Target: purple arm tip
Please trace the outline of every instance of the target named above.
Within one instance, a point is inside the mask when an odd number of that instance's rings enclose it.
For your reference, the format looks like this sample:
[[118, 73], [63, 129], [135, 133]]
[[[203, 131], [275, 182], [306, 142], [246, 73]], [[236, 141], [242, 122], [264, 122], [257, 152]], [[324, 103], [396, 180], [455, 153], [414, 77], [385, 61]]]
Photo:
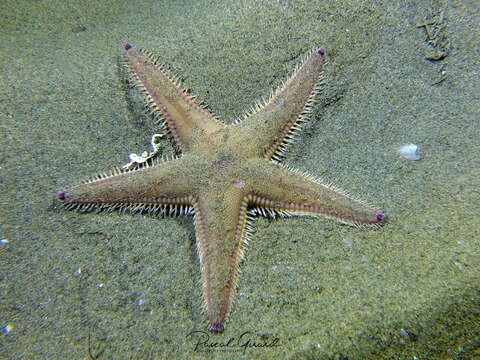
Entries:
[[66, 200], [66, 196], [65, 192], [61, 191], [63, 192], [58, 192], [56, 196], [57, 199], [61, 201], [65, 201]]
[[132, 47], [132, 45], [128, 43], [127, 42], [124, 46], [125, 51], [127, 51], [131, 49]]
[[319, 48], [318, 50], [317, 48], [317, 53], [322, 56], [325, 56], [326, 54], [326, 49], [324, 48]]
[[224, 327], [223, 324], [216, 322], [211, 322], [209, 325], [209, 331], [213, 333], [220, 333], [224, 331]]
[[382, 222], [387, 219], [385, 218], [388, 216], [384, 215], [386, 214], [381, 213], [377, 214], [377, 221]]

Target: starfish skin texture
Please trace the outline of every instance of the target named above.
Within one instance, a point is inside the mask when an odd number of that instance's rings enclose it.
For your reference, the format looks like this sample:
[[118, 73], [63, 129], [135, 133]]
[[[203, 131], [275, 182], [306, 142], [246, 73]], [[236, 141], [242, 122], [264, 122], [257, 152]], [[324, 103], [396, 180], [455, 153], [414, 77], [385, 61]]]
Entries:
[[147, 161], [132, 169], [115, 169], [107, 174], [93, 176], [86, 182], [57, 193], [57, 199], [63, 202], [66, 208], [85, 211], [94, 210], [126, 210], [136, 212], [170, 215], [194, 214], [196, 241], [201, 268], [202, 287], [205, 307], [209, 323], [209, 332], [223, 332], [225, 319], [230, 308], [245, 247], [252, 235], [251, 223], [255, 215], [275, 217], [280, 216], [306, 215], [331, 218], [356, 226], [381, 224], [387, 217], [378, 210], [315, 178], [281, 163], [285, 150], [311, 111], [321, 81], [326, 55], [324, 48], [314, 49], [304, 57], [291, 76], [263, 104], [258, 104], [243, 119], [227, 125], [196, 101], [166, 70], [152, 55], [125, 44], [126, 63], [134, 83], [146, 94], [146, 102], [154, 117], [161, 122], [172, 136], [181, 155], [170, 159]]

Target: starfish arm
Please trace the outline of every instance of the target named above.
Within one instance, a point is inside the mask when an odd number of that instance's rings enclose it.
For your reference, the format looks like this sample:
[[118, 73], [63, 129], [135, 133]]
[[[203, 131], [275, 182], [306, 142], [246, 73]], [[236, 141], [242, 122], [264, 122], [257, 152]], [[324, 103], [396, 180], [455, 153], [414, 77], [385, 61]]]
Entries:
[[214, 332], [222, 332], [224, 328], [224, 320], [229, 310], [235, 288], [238, 275], [240, 261], [243, 256], [243, 250], [251, 234], [251, 228], [249, 222], [250, 218], [247, 214], [247, 203], [243, 194], [240, 190], [232, 185], [224, 191], [204, 193], [194, 200], [195, 224], [197, 244], [201, 267], [204, 300], [209, 322], [209, 331]]
[[186, 90], [181, 87], [178, 82], [169, 76], [165, 68], [159, 64], [155, 58], [151, 55], [136, 49], [126, 43], [125, 48], [127, 59], [127, 64], [130, 70], [132, 76], [136, 83], [146, 95], [147, 99], [147, 103], [155, 117], [161, 119], [173, 136], [177, 144], [182, 151], [188, 151], [191, 138], [193, 132], [203, 130], [209, 132], [215, 131], [224, 126], [207, 110], [196, 102], [192, 96], [188, 95]]
[[183, 176], [185, 166], [188, 168], [192, 166], [189, 156], [185, 156], [168, 161], [161, 161], [152, 165], [147, 164], [142, 168], [124, 171], [119, 169], [115, 169], [109, 173], [93, 176], [87, 181], [57, 194], [57, 199], [61, 200], [68, 209], [76, 209], [86, 211], [97, 209], [115, 209], [137, 211], [159, 212], [171, 215], [191, 212], [191, 196], [192, 190], [188, 176]]
[[355, 199], [331, 185], [323, 183], [318, 179], [294, 169], [278, 164], [270, 163], [258, 165], [255, 171], [255, 175], [258, 180], [253, 187], [248, 199], [249, 206], [256, 208], [256, 212], [265, 215], [282, 216], [301, 215], [320, 216], [334, 219], [347, 224], [356, 226], [377, 225], [383, 222], [386, 216], [377, 209], [360, 200]]
[[297, 67], [294, 72], [282, 86], [277, 89], [263, 105], [258, 105], [244, 120], [237, 124], [240, 128], [246, 143], [251, 143], [266, 159], [281, 160], [283, 154], [295, 133], [299, 129], [310, 113], [321, 82], [325, 60], [325, 51], [322, 47], [311, 51]]

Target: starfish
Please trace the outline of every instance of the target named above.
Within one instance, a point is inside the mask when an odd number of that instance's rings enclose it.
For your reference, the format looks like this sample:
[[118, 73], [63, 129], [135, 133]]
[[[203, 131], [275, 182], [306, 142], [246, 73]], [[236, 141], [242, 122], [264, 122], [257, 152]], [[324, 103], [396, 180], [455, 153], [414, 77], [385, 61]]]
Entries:
[[152, 160], [152, 156], [140, 157], [136, 165], [116, 168], [108, 173], [92, 176], [88, 181], [58, 193], [57, 197], [66, 208], [84, 211], [115, 210], [168, 215], [194, 214], [196, 242], [201, 268], [203, 297], [211, 333], [224, 332], [224, 323], [230, 308], [245, 247], [252, 236], [252, 221], [255, 215], [275, 217], [302, 215], [331, 218], [354, 226], [379, 225], [387, 217], [377, 209], [352, 197], [319, 179], [281, 163], [285, 151], [311, 112], [321, 82], [326, 55], [325, 48], [316, 48], [306, 55], [289, 78], [265, 101], [256, 105], [244, 118], [229, 125], [225, 124], [192, 97], [153, 55], [125, 44], [126, 64], [135, 84], [146, 94], [146, 102], [154, 116], [172, 135], [180, 154], [173, 158]]

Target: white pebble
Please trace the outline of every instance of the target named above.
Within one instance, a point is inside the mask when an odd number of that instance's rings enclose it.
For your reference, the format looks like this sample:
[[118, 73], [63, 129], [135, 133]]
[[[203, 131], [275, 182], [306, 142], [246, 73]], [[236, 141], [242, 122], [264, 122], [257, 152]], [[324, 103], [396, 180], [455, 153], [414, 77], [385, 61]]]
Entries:
[[419, 160], [421, 159], [420, 155], [417, 154], [418, 149], [419, 151], [419, 146], [414, 144], [407, 144], [402, 146], [398, 149], [401, 155], [407, 159], [410, 160]]

